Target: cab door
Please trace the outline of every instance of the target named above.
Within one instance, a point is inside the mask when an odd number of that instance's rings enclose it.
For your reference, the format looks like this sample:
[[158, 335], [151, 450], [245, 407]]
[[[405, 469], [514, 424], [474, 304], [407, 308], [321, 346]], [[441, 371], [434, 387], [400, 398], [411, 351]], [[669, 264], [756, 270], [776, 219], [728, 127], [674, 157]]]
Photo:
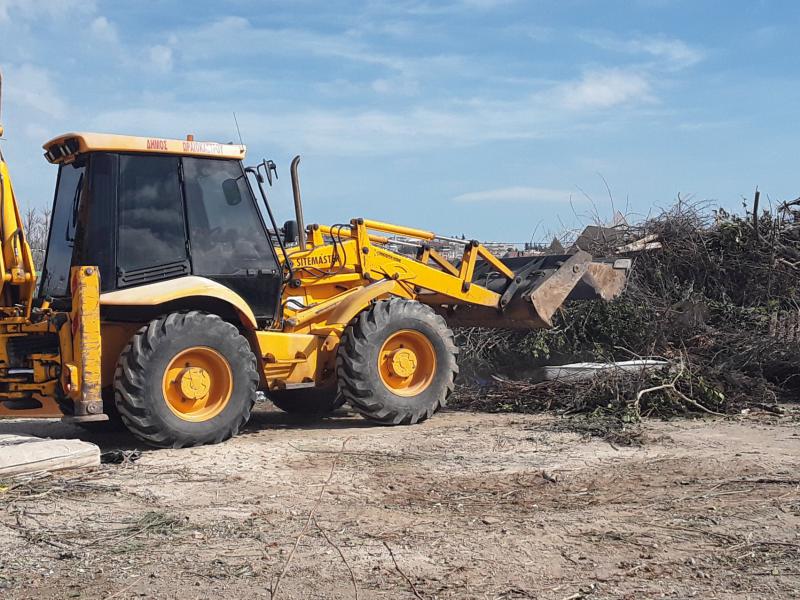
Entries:
[[182, 176], [189, 236], [189, 247], [193, 274], [210, 278], [232, 289], [246, 300], [261, 323], [274, 320], [279, 303], [282, 275], [267, 230], [250, 189], [240, 161], [219, 159], [184, 157], [182, 161]]
[[127, 287], [190, 274], [191, 269], [186, 239], [186, 228], [179, 175], [180, 157], [157, 155], [119, 155], [117, 265], [117, 288]]

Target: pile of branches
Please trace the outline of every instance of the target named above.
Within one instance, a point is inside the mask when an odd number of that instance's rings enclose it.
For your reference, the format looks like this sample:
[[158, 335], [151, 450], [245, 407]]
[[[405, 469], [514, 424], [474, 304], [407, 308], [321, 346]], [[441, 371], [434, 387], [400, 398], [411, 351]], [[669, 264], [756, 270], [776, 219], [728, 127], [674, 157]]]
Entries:
[[[730, 413], [754, 406], [774, 410], [777, 402], [795, 399], [800, 388], [800, 210], [800, 199], [783, 204], [775, 211], [744, 208], [742, 214], [708, 210], [704, 205], [680, 201], [659, 215], [635, 226], [624, 226], [624, 243], [656, 238], [662, 248], [629, 254], [634, 263], [625, 293], [612, 302], [567, 303], [556, 317], [553, 329], [529, 332], [464, 329], [456, 333], [462, 348], [462, 385], [453, 401], [456, 405], [483, 410], [533, 411], [556, 410], [566, 414], [606, 414], [621, 422], [635, 421], [644, 415], [667, 416], [683, 412]], [[670, 361], [672, 368], [633, 375], [614, 371], [591, 380], [532, 382], [529, 378], [539, 366], [584, 361], [603, 362], [656, 357]], [[620, 244], [619, 237], [611, 244], [598, 239], [588, 250], [595, 256], [614, 256]]]

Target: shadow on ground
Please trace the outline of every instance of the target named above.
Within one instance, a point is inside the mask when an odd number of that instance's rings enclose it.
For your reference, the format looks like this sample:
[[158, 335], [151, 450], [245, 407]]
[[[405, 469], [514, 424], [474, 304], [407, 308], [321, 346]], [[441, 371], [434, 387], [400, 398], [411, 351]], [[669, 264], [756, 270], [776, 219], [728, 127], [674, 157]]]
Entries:
[[[154, 450], [137, 439], [125, 430], [88, 431], [74, 424], [64, 423], [57, 419], [15, 419], [6, 421], [0, 420], [0, 434], [28, 435], [46, 438], [80, 439], [96, 444], [104, 451], [115, 449], [129, 450], [133, 449]], [[307, 417], [287, 414], [268, 405], [259, 405], [253, 412], [250, 420], [242, 430], [238, 437], [245, 437], [256, 434], [264, 430], [286, 429], [307, 430], [342, 430], [381, 427], [366, 420], [346, 408], [340, 409], [325, 417]]]

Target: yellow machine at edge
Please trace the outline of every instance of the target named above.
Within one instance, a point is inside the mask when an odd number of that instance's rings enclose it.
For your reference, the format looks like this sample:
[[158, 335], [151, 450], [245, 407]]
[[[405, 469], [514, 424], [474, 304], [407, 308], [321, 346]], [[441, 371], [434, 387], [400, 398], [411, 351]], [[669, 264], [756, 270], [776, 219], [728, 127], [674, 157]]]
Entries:
[[[278, 227], [266, 194], [276, 170], [271, 160], [246, 168], [244, 145], [89, 133], [69, 133], [45, 143], [45, 158], [59, 169], [44, 263], [38, 280], [6, 162], [0, 153], [0, 208], [2, 247], [0, 254], [0, 417], [57, 417], [88, 427], [124, 426], [145, 443], [161, 447], [181, 447], [220, 442], [236, 434], [248, 420], [259, 389], [288, 413], [326, 414], [345, 402], [368, 419], [385, 424], [412, 424], [429, 417], [446, 402], [458, 371], [452, 326], [548, 328], [555, 312], [566, 299], [611, 299], [623, 289], [628, 263], [595, 261], [583, 251], [568, 255], [499, 259], [476, 241], [447, 238], [424, 230], [359, 218], [333, 226], [304, 223], [296, 157], [291, 166], [296, 218]], [[434, 248], [437, 239], [464, 248], [459, 261], [450, 262]]]

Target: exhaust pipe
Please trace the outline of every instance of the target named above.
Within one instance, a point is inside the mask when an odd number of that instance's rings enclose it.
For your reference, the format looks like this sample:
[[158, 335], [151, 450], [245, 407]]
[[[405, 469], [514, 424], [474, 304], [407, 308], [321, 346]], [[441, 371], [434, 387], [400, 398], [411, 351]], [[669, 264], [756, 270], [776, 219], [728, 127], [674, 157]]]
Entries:
[[306, 231], [304, 221], [302, 204], [299, 185], [298, 173], [297, 169], [300, 162], [300, 156], [298, 155], [291, 161], [290, 171], [295, 210], [297, 226], [298, 226], [298, 244], [301, 251], [306, 249]]

